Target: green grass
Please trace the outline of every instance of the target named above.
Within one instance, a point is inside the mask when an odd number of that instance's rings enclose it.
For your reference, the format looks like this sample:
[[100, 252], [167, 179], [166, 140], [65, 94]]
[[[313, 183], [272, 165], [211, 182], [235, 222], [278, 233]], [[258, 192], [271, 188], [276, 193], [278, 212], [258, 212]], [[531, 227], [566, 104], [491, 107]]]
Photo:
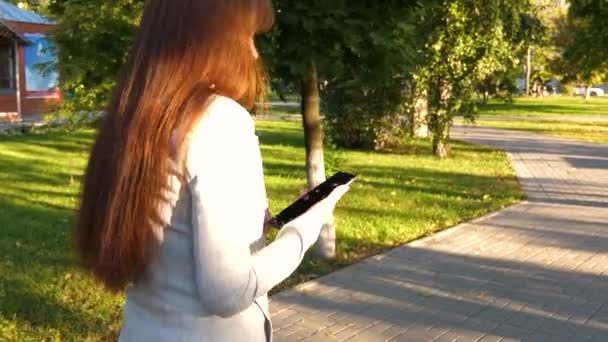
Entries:
[[541, 99], [530, 97], [518, 97], [511, 103], [492, 100], [486, 105], [480, 108], [480, 115], [498, 116], [540, 117], [545, 116], [587, 116], [608, 115], [608, 97], [595, 97], [586, 102], [583, 97], [563, 96], [549, 96]]
[[[113, 338], [120, 327], [122, 297], [108, 295], [86, 275], [73, 265], [70, 239], [79, 185], [93, 131], [82, 131], [75, 133], [52, 133], [40, 135], [0, 137], [0, 249], [4, 255], [0, 259], [0, 340], [33, 341], [95, 341]], [[327, 157], [330, 169], [350, 171], [361, 175], [337, 209], [338, 237], [338, 258], [332, 263], [316, 262], [307, 257], [302, 267], [283, 287], [324, 274], [338, 267], [352, 263], [362, 258], [513, 203], [522, 196], [504, 153], [464, 144], [455, 144], [453, 159], [441, 161], [431, 157], [427, 141], [413, 141], [405, 144], [401, 150], [390, 153], [376, 153], [360, 151], [330, 152]], [[258, 122], [262, 144], [268, 192], [272, 209], [276, 212], [296, 198], [304, 183], [303, 160], [304, 152], [299, 123], [275, 122]]]
[[532, 98], [518, 98], [512, 103], [492, 102], [481, 108], [480, 114], [481, 118], [476, 123], [481, 126], [520, 130], [560, 137], [599, 143], [608, 143], [608, 120], [598, 120], [599, 117], [608, 118], [608, 98], [596, 98], [586, 101], [581, 97], [546, 97], [542, 99]]
[[279, 96], [279, 94], [271, 90], [267, 95], [268, 100], [271, 101], [280, 101], [295, 102], [299, 102], [301, 97], [297, 94], [289, 94], [285, 95], [283, 99]]
[[263, 110], [263, 113], [267, 115], [273, 115], [277, 116], [284, 115], [300, 115], [301, 111], [300, 107], [298, 106], [276, 104], [272, 106], [269, 106]]
[[87, 276], [76, 269], [72, 263], [70, 238], [79, 184], [87, 153], [87, 148], [93, 137], [91, 130], [70, 135], [60, 134], [20, 137], [0, 137], [0, 225], [2, 233], [0, 237], [0, 249], [3, 255], [0, 259], [0, 340], [19, 341], [99, 340], [119, 327], [121, 298], [109, 296], [101, 291]]
[[478, 120], [477, 124], [481, 126], [519, 130], [565, 138], [598, 143], [608, 143], [608, 121], [597, 122], [591, 121], [556, 121], [552, 120], [534, 121], [506, 121], [484, 120]]

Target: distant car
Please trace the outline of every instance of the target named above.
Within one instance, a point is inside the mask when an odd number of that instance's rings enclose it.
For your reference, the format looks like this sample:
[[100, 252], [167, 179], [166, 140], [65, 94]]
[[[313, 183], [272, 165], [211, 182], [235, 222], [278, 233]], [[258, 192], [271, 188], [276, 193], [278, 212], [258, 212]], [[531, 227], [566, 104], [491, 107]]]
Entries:
[[[605, 96], [605, 93], [603, 89], [595, 87], [593, 87], [589, 89], [591, 97], [592, 96]], [[576, 91], [575, 95], [580, 96], [586, 96], [586, 91], [588, 90], [584, 87], [578, 87], [577, 89], [576, 87]]]

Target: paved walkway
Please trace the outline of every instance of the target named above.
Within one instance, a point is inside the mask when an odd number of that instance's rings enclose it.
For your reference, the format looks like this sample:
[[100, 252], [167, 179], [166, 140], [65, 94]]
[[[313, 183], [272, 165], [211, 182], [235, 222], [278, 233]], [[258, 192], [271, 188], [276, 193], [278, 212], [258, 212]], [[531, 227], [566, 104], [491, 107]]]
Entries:
[[291, 291], [280, 293], [272, 298], [271, 309], [277, 341], [518, 341], [608, 341], [608, 146], [576, 142], [518, 132], [481, 128], [455, 128], [454, 138], [498, 147], [508, 151], [518, 175], [528, 195], [527, 201], [499, 212], [391, 251], [334, 273]]

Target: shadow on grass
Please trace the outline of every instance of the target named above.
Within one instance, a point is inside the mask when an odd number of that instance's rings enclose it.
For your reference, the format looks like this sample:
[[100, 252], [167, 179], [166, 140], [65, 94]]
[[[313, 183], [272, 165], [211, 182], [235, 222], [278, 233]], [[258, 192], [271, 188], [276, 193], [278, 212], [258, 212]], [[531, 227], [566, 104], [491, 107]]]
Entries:
[[[41, 331], [56, 331], [64, 338], [68, 336], [74, 337], [75, 335], [85, 336], [89, 335], [91, 331], [100, 332], [107, 331], [108, 327], [105, 321], [93, 315], [74, 310], [74, 307], [63, 304], [57, 301], [58, 300], [48, 293], [42, 294], [32, 288], [25, 283], [9, 277], [10, 278], [3, 278], [1, 284], [6, 295], [0, 308], [0, 316], [9, 318], [15, 322], [24, 323], [31, 329]], [[47, 340], [43, 336], [42, 340]]]
[[[35, 336], [43, 340], [56, 338], [71, 339], [107, 331], [109, 325], [106, 317], [89, 313], [86, 305], [93, 305], [85, 299], [92, 289], [84, 284], [66, 281], [64, 277], [77, 271], [73, 263], [71, 235], [73, 224], [75, 198], [77, 194], [77, 184], [70, 184], [70, 178], [76, 183], [82, 171], [78, 169], [78, 164], [64, 165], [82, 157], [91, 144], [92, 132], [77, 132], [68, 134], [58, 132], [47, 134], [31, 134], [23, 136], [8, 136], [0, 137], [0, 187], [0, 249], [3, 255], [0, 264], [0, 318], [18, 326], [15, 338], [27, 340]], [[72, 296], [83, 299], [77, 305], [71, 304]]]
[[[58, 333], [61, 339], [88, 336], [102, 332], [108, 331], [108, 318], [89, 313], [89, 305], [96, 305], [85, 299], [90, 288], [83, 284], [70, 283], [63, 277], [76, 271], [72, 255], [71, 231], [73, 223], [71, 210], [59, 210], [40, 205], [20, 205], [10, 200], [0, 199], [0, 227], [3, 227], [0, 239], [0, 248], [3, 254], [0, 266], [0, 317], [7, 319], [21, 327], [18, 333], [21, 338], [37, 336], [52, 339], [53, 333]], [[77, 301], [76, 305], [69, 301]]]
[[55, 150], [59, 152], [74, 153], [89, 151], [94, 133], [90, 130], [77, 130], [79, 131], [67, 132], [62, 132], [62, 131], [47, 133], [33, 133], [22, 135], [18, 135], [0, 136], [0, 142], [5, 143], [16, 143], [21, 145], [25, 148], [29, 146], [36, 147], [40, 146]]
[[289, 126], [283, 125], [280, 129], [268, 127], [268, 122], [263, 122], [262, 127], [257, 129], [257, 134], [261, 142], [266, 145], [273, 145], [297, 147], [304, 147], [304, 140], [302, 130], [299, 126], [295, 127], [291, 125]]

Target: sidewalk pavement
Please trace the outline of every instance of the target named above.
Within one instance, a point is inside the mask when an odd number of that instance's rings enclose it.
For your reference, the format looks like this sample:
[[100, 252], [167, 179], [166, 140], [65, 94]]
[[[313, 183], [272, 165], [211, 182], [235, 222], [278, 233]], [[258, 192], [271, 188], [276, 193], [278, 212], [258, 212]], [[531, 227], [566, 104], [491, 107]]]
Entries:
[[455, 127], [453, 138], [505, 149], [528, 196], [525, 202], [382, 254], [272, 297], [271, 305], [276, 341], [522, 341], [608, 341], [608, 145], [584, 143], [521, 132], [473, 127]]

